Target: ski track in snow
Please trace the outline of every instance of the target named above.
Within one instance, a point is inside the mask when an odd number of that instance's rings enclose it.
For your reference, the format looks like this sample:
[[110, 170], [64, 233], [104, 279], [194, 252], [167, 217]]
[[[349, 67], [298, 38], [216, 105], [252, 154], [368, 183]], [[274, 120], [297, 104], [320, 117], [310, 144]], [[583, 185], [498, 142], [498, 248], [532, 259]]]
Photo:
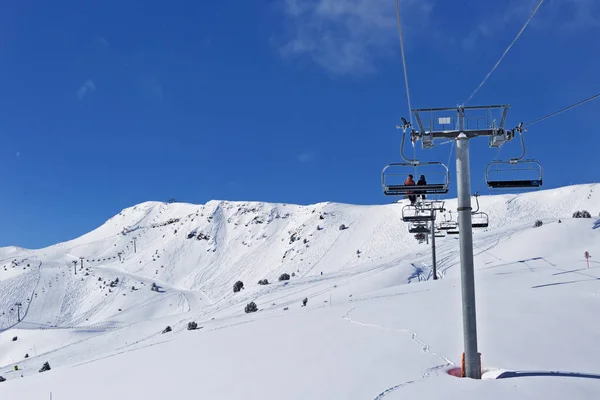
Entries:
[[[375, 324], [364, 323], [350, 318], [349, 315], [356, 309], [353, 306], [347, 313], [342, 316], [342, 319], [346, 320], [346, 321], [359, 326], [380, 329], [409, 335], [414, 342], [419, 345], [423, 353], [433, 355], [441, 359], [444, 363], [425, 370], [422, 374], [421, 379], [425, 379], [431, 376], [432, 372], [436, 372], [442, 369], [454, 366], [455, 364], [450, 360], [444, 356], [431, 351], [429, 345], [418, 338], [417, 333], [407, 329], [402, 329], [390, 328]], [[375, 400], [382, 398], [391, 392], [416, 381], [414, 380], [409, 381], [398, 384], [385, 390], [376, 396]]]

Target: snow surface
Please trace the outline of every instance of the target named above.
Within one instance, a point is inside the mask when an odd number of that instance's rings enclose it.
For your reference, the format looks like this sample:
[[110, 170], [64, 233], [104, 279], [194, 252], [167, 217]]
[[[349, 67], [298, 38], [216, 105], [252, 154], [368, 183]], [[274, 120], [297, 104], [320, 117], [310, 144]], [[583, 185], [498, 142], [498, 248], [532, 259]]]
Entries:
[[[400, 218], [404, 202], [375, 206], [323, 203], [307, 206], [245, 202], [211, 201], [204, 205], [146, 202], [124, 210], [94, 231], [71, 241], [35, 251], [16, 247], [0, 248], [0, 375], [8, 380], [0, 384], [0, 399], [56, 399], [162, 399], [166, 396], [232, 399], [437, 399], [600, 398], [600, 326], [596, 317], [600, 308], [600, 251], [600, 185], [591, 183], [518, 195], [480, 196], [481, 209], [490, 215], [490, 228], [474, 231], [479, 345], [485, 374], [482, 381], [456, 378], [447, 373], [459, 367], [463, 348], [458, 235], [437, 239], [439, 281], [431, 280], [430, 246], [417, 243]], [[572, 212], [587, 209], [594, 217], [590, 219], [572, 219]], [[260, 312], [246, 314], [243, 307], [254, 300]], [[233, 283], [242, 279], [245, 289], [234, 294]], [[288, 282], [277, 281], [283, 271], [294, 275]], [[186, 329], [189, 321], [196, 321], [200, 328], [191, 332]], [[45, 360], [53, 370], [38, 373]], [[456, 210], [455, 198], [447, 201], [447, 209]], [[592, 254], [588, 269], [583, 252]], [[258, 280], [267, 278], [270, 285], [257, 285]], [[533, 223], [540, 218], [544, 224], [534, 229]], [[18, 322], [16, 302], [22, 303]], [[168, 324], [174, 331], [160, 333]], [[149, 290], [154, 282], [160, 290]]]

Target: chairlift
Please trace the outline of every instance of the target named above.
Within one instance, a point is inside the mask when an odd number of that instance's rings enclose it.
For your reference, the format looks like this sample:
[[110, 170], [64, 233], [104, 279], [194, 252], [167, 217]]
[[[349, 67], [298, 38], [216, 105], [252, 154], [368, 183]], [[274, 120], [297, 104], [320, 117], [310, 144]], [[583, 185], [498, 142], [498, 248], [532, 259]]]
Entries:
[[451, 230], [448, 230], [446, 231], [448, 235], [457, 235], [459, 234], [459, 230], [458, 230], [455, 228]]
[[402, 209], [402, 218], [404, 222], [422, 222], [433, 221], [435, 218], [434, 214], [432, 210], [423, 209], [415, 205], [405, 205]]
[[446, 220], [446, 214], [444, 214], [444, 220], [440, 222], [438, 229], [442, 231], [445, 231], [458, 229], [458, 223], [452, 219], [452, 213], [449, 209], [448, 214], [450, 215], [448, 220], [447, 218]]
[[442, 231], [438, 229], [437, 228], [434, 232], [434, 236], [440, 238], [442, 238], [446, 236], [444, 231]]
[[454, 229], [457, 229], [458, 225], [456, 221], [442, 221], [440, 224], [439, 229], [442, 230], [446, 231]]
[[478, 198], [479, 196], [478, 192], [475, 192], [474, 196], [476, 201], [477, 206], [476, 210], [471, 212], [471, 224], [472, 228], [487, 228], [489, 225], [489, 218], [487, 213], [479, 211], [480, 210], [480, 206]]
[[411, 226], [409, 228], [409, 233], [423, 233], [423, 234], [431, 232], [430, 231], [430, 230], [426, 225], [422, 224], [411, 224]]
[[[411, 195], [444, 194], [448, 193], [449, 189], [449, 171], [447, 166], [440, 162], [427, 162], [411, 161], [413, 162], [392, 163], [386, 166], [382, 171], [382, 185], [384, 194], [388, 196]], [[424, 185], [417, 186], [413, 185], [405, 185], [404, 183], [408, 176], [412, 174], [414, 182], [418, 181], [420, 175], [424, 175], [428, 183]]]
[[[520, 157], [514, 158], [507, 160], [495, 160], [488, 164], [486, 168], [486, 182], [489, 189], [519, 189], [523, 190], [534, 189], [539, 189], [542, 185], [542, 166], [538, 161], [530, 159], [522, 160], [526, 153], [526, 149], [522, 133], [522, 124], [516, 129], [519, 133], [522, 149], [522, 153]], [[512, 180], [507, 178], [512, 176]]]
[[[534, 160], [519, 160], [513, 159], [508, 161], [493, 161], [486, 167], [486, 182], [489, 189], [539, 189], [542, 185], [542, 167], [540, 163]], [[518, 179], [508, 179], [496, 178], [496, 176], [507, 176], [511, 174]], [[528, 179], [523, 179], [523, 176], [528, 177]]]
[[489, 219], [488, 215], [484, 212], [477, 212], [472, 214], [472, 225], [471, 223], [472, 228], [487, 228], [489, 225]]

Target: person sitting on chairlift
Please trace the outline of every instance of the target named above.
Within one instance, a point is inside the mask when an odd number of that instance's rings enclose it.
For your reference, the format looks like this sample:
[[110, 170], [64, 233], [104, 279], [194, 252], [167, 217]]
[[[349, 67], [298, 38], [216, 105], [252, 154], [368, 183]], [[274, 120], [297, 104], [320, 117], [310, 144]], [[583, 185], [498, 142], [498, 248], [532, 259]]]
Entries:
[[[427, 185], [427, 183], [424, 175], [420, 175], [420, 177], [417, 183], [416, 184], [417, 186], [426, 185]], [[417, 194], [421, 193], [420, 195], [423, 200], [425, 200], [426, 197], [424, 193], [422, 192], [416, 192]]]
[[[409, 174], [407, 179], [405, 180], [404, 184], [405, 186], [409, 186], [416, 185], [414, 180], [413, 179], [413, 175], [411, 174]], [[412, 206], [413, 205], [414, 205], [416, 201], [417, 196], [413, 194], [411, 193], [413, 192], [407, 192], [409, 200], [410, 200]]]

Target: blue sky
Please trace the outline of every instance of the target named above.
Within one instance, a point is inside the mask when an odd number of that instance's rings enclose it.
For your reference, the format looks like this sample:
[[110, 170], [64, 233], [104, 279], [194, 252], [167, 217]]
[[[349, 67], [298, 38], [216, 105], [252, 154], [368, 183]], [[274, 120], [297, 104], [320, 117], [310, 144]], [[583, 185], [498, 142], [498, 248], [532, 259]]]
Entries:
[[[382, 195], [379, 176], [383, 165], [399, 160], [400, 131], [394, 128], [408, 114], [393, 0], [300, 0], [204, 1], [108, 0], [104, 2], [7, 0], [0, 15], [0, 154], [0, 220], [0, 244], [37, 248], [73, 238], [93, 229], [124, 208], [148, 200], [163, 201], [172, 196], [184, 202], [203, 203], [211, 199], [250, 200], [306, 204], [325, 201], [378, 205], [392, 200]], [[486, 75], [534, 9], [538, 0], [475, 1], [401, 0], [412, 107], [453, 107], [465, 100]], [[597, 93], [600, 64], [600, 7], [595, 0], [546, 0], [535, 18], [470, 104], [511, 103], [507, 126], [529, 121]], [[600, 181], [597, 126], [600, 102], [593, 102], [533, 126], [526, 134], [529, 155], [543, 162], [546, 187]], [[482, 138], [471, 145], [472, 189], [487, 193], [482, 172], [495, 153]], [[449, 144], [429, 150], [416, 149], [418, 157], [448, 160]], [[509, 156], [520, 151], [512, 142], [501, 154]]]

